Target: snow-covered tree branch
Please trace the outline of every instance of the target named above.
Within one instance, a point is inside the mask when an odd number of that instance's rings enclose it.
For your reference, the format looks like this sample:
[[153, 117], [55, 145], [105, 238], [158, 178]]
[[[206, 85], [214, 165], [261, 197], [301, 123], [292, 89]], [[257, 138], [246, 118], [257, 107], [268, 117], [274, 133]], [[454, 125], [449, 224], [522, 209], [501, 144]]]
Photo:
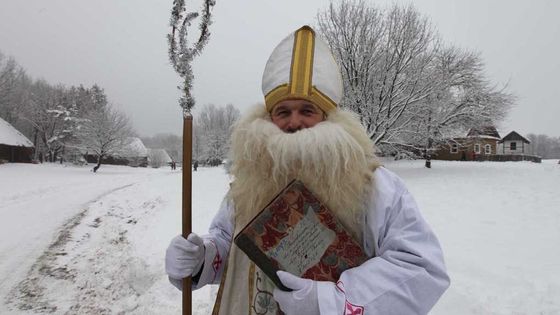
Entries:
[[420, 147], [423, 155], [429, 159], [433, 151], [437, 149], [439, 145], [452, 141], [453, 137], [462, 136], [471, 128], [479, 129], [488, 126], [494, 126], [505, 117], [515, 98], [501, 89], [491, 86], [484, 76], [483, 71], [483, 64], [478, 54], [452, 47], [441, 50], [436, 56], [431, 77], [437, 86], [412, 115], [411, 128], [407, 128], [407, 136], [403, 138], [409, 143], [413, 143]]
[[108, 107], [106, 107], [98, 111], [91, 111], [85, 118], [77, 132], [77, 136], [79, 140], [77, 147], [84, 151], [97, 157], [97, 165], [93, 168], [94, 172], [98, 170], [104, 157], [119, 153], [124, 146], [128, 144], [133, 133], [129, 120], [124, 114]]
[[197, 123], [195, 126], [194, 149], [195, 158], [204, 164], [215, 166], [221, 164], [226, 157], [229, 149], [229, 142], [230, 130], [233, 125], [240, 117], [240, 111], [231, 104], [229, 104], [224, 107], [218, 107], [212, 104], [203, 107], [197, 119]]
[[342, 70], [345, 92], [341, 106], [352, 110], [359, 115], [371, 138], [378, 147], [386, 153], [405, 151], [426, 154], [453, 132], [487, 124], [494, 124], [504, 117], [515, 98], [504, 89], [495, 88], [483, 75], [484, 66], [478, 54], [444, 45], [439, 35], [426, 16], [421, 15], [412, 5], [405, 6], [395, 5], [387, 9], [380, 9], [363, 1], [352, 1], [344, 0], [337, 5], [331, 4], [328, 9], [319, 13], [317, 18], [320, 32], [330, 46]]
[[358, 113], [371, 138], [377, 144], [391, 137], [402, 127], [405, 115], [427, 97], [434, 88], [432, 81], [428, 79], [431, 63], [435, 52], [438, 48], [439, 42], [435, 33], [427, 18], [421, 16], [412, 6], [405, 7], [393, 6], [389, 11], [382, 11], [361, 1], [355, 3], [344, 1], [337, 7], [332, 3], [328, 10], [318, 15], [319, 30], [328, 42], [342, 68], [345, 87], [345, 97], [341, 105]]
[[24, 71], [17, 63], [14, 58], [4, 56], [0, 51], [0, 117], [12, 124], [16, 124], [20, 118], [19, 115], [22, 95], [23, 97], [22, 88], [27, 83], [28, 79]]

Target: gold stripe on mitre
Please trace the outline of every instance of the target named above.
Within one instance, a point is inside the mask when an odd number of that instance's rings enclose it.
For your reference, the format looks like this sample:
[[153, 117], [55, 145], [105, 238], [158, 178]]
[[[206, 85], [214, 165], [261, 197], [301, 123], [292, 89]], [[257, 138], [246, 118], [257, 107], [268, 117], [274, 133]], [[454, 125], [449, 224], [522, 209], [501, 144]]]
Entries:
[[315, 33], [309, 26], [305, 26], [296, 31], [292, 56], [292, 60], [290, 78], [290, 94], [297, 95], [310, 95], [310, 91], [312, 79], [313, 60]]
[[321, 108], [324, 112], [328, 112], [333, 109], [338, 105], [324, 94], [319, 91], [312, 83], [315, 42], [315, 32], [308, 26], [304, 26], [295, 32], [290, 72], [289, 83], [281, 85], [275, 88], [265, 95], [265, 102], [268, 112], [272, 111], [273, 106], [284, 100], [291, 99], [304, 99], [312, 102]]

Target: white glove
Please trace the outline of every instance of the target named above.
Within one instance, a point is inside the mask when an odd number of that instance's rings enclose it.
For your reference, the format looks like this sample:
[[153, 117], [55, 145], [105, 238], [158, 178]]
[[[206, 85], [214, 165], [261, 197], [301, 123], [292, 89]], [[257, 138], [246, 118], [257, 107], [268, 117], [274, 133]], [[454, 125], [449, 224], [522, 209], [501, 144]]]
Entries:
[[165, 263], [166, 272], [170, 278], [178, 280], [197, 274], [200, 270], [203, 264], [205, 255], [205, 249], [203, 240], [197, 235], [191, 232], [186, 239], [180, 235], [173, 238], [166, 252]]
[[277, 274], [283, 285], [293, 290], [292, 292], [286, 292], [276, 288], [274, 289], [273, 294], [274, 299], [278, 302], [280, 308], [286, 315], [303, 314], [309, 315], [320, 314], [317, 291], [317, 282], [309, 279], [304, 279], [283, 271], [278, 271]]

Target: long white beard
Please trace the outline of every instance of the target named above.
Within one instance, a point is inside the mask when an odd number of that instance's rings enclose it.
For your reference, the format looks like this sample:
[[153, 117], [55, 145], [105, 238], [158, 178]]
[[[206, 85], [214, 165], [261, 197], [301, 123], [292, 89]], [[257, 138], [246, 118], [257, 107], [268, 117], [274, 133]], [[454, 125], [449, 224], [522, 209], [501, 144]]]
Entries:
[[369, 193], [372, 186], [373, 172], [379, 164], [374, 154], [374, 147], [357, 118], [351, 113], [339, 110], [330, 113], [328, 119], [312, 127], [293, 133], [285, 133], [270, 121], [268, 114], [264, 109], [258, 109], [237, 123], [233, 131], [231, 156], [232, 162], [231, 173], [235, 177], [229, 194], [235, 204], [236, 229], [243, 227], [293, 179], [299, 179], [329, 208], [348, 229], [354, 230], [364, 209], [365, 195]]

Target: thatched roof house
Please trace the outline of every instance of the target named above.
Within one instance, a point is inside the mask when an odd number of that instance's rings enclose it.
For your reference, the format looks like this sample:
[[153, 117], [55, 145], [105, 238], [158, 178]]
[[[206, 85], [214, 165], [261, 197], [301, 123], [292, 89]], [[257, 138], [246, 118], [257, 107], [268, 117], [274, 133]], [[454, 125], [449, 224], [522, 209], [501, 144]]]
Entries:
[[33, 147], [33, 143], [17, 130], [10, 124], [1, 118], [0, 119], [0, 161], [17, 162], [32, 162]]
[[[103, 164], [121, 165], [125, 165], [135, 167], [148, 167], [148, 149], [144, 145], [140, 138], [135, 137], [131, 137], [127, 139], [127, 140], [125, 145], [116, 152], [109, 156], [105, 156], [102, 161]], [[88, 153], [85, 157], [88, 163], [97, 163], [97, 157]]]
[[168, 165], [173, 161], [165, 149], [148, 149], [148, 161], [150, 166], [156, 168]]

